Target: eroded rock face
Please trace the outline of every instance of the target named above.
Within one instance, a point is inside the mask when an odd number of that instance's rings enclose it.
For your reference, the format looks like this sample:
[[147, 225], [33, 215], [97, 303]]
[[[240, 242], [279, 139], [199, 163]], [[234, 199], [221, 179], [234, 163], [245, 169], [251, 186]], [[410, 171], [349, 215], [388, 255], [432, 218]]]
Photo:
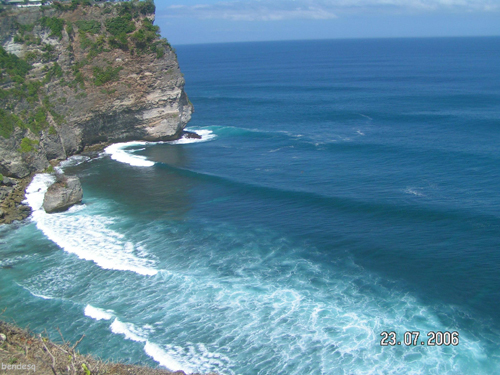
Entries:
[[61, 212], [66, 210], [72, 206], [81, 202], [83, 197], [83, 192], [79, 178], [75, 176], [70, 176], [58, 175], [57, 181], [49, 187], [44, 197], [43, 206], [44, 210], [48, 213]]
[[[99, 4], [92, 7], [79, 7], [72, 11], [59, 12], [53, 9], [47, 9], [42, 13], [39, 9], [27, 8], [0, 15], [0, 43], [6, 51], [22, 58], [31, 57], [32, 68], [26, 77], [27, 81], [43, 83], [38, 92], [39, 99], [48, 98], [47, 125], [41, 130], [36, 132], [23, 127], [16, 128], [8, 138], [0, 136], [0, 172], [5, 176], [21, 178], [48, 168], [51, 160], [63, 160], [95, 144], [136, 140], [172, 140], [180, 137], [193, 112], [193, 107], [184, 90], [185, 81], [179, 67], [175, 51], [165, 44], [163, 56], [152, 53], [133, 53], [134, 46], [131, 38], [128, 50], [112, 47], [109, 41], [112, 37], [106, 30], [106, 20], [120, 15], [110, 4]], [[39, 25], [41, 17], [56, 17], [64, 20], [65, 24], [61, 38], [50, 36], [50, 30]], [[77, 27], [79, 20], [96, 21], [102, 26], [99, 34], [83, 33]], [[102, 84], [96, 84], [96, 70], [104, 71], [109, 68], [117, 71], [117, 78]], [[21, 117], [23, 112], [32, 111], [30, 104], [25, 101], [13, 101], [8, 103], [13, 113]], [[19, 29], [19, 25], [35, 25], [22, 37], [40, 40], [40, 44], [19, 41]], [[145, 19], [154, 19], [154, 14], [142, 15], [133, 21], [138, 31]], [[85, 39], [87, 44], [104, 43], [96, 56], [88, 57], [93, 47], [85, 46]], [[48, 80], [47, 73], [59, 66], [61, 71]], [[7, 90], [15, 85], [6, 81], [0, 88]], [[22, 147], [22, 140], [30, 142], [30, 148]], [[68, 25], [72, 25], [74, 31], [68, 34]], [[52, 52], [47, 56], [48, 44]]]

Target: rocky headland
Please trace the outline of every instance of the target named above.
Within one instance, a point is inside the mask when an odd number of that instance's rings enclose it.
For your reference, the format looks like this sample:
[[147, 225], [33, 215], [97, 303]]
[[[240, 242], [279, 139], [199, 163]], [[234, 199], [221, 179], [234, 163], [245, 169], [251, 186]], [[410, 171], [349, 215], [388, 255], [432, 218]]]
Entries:
[[24, 8], [2, 7], [0, 14], [0, 181], [0, 222], [9, 222], [26, 216], [30, 210], [19, 206], [19, 193], [27, 185], [23, 181], [37, 172], [52, 171], [57, 162], [80, 152], [114, 142], [137, 140], [155, 141], [176, 139], [180, 137], [193, 112], [193, 107], [184, 90], [185, 81], [179, 67], [175, 52], [167, 41], [160, 36], [158, 27], [154, 25], [155, 7], [153, 1], [109, 2], [92, 2], [88, 0], [74, 0], [70, 2], [55, 2], [49, 6]]

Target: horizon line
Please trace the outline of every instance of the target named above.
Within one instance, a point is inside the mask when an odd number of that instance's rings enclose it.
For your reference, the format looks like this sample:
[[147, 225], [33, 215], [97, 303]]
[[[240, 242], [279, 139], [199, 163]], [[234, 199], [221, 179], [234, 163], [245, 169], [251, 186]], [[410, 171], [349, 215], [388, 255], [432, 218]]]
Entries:
[[393, 36], [385, 37], [362, 37], [318, 38], [290, 39], [262, 40], [236, 41], [214, 42], [200, 42], [175, 44], [175, 46], [186, 46], [203, 45], [226, 44], [260, 43], [292, 42], [321, 41], [330, 41], [337, 40], [335, 41], [348, 40], [377, 40], [400, 39], [451, 39], [474, 38], [500, 38], [500, 35], [466, 35], [462, 36], [403, 36], [391, 37]]

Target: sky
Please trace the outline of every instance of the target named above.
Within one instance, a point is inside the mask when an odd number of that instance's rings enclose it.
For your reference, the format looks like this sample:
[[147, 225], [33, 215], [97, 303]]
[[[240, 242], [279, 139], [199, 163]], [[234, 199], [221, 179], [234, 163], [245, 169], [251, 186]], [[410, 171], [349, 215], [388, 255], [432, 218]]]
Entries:
[[358, 38], [415, 37], [484, 36], [500, 36], [500, 0], [222, 0], [156, 0], [156, 24], [160, 26], [163, 36], [167, 38], [172, 45], [235, 42], [319, 39]]

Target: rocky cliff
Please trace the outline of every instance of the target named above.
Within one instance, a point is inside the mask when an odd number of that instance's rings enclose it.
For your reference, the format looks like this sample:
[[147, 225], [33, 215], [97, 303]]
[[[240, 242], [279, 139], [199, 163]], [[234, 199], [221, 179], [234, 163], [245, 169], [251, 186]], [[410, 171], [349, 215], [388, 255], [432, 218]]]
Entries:
[[87, 0], [74, 0], [45, 7], [29, 8], [4, 8], [0, 15], [0, 175], [21, 178], [50, 167], [51, 161], [64, 159], [97, 143], [133, 140], [168, 140], [178, 138], [191, 117], [193, 107], [184, 91], [184, 79], [179, 69], [175, 52], [166, 40], [160, 37], [158, 27], [154, 25], [154, 5], [152, 1], [137, 1], [114, 3], [94, 3]]

